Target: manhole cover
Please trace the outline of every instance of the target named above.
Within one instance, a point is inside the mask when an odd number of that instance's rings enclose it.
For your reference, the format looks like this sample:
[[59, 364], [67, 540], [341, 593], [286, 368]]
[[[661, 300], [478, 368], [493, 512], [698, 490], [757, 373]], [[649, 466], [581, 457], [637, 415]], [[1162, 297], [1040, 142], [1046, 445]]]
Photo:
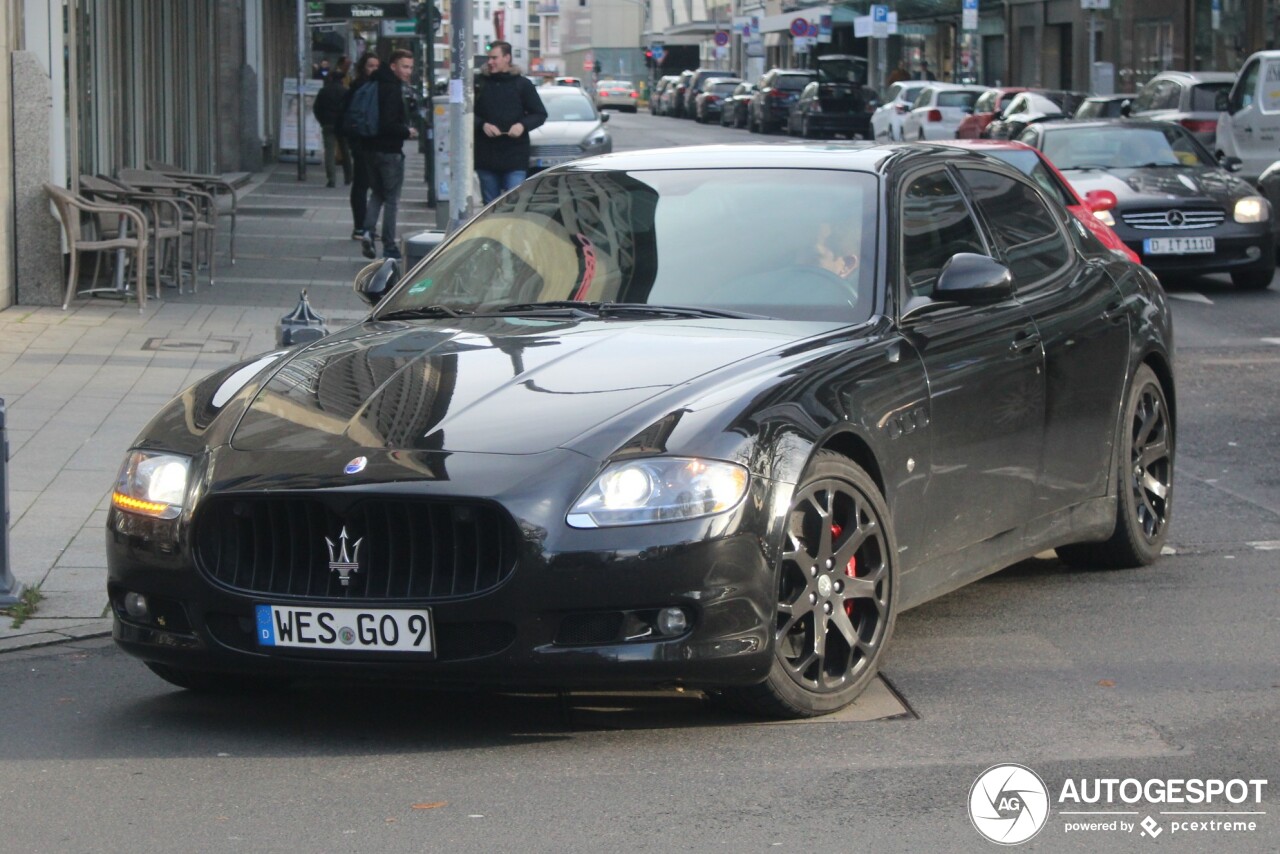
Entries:
[[188, 339], [161, 337], [148, 338], [141, 349], [145, 351], [173, 351], [196, 352], [214, 354], [233, 354], [237, 352], [241, 344], [238, 340], [226, 338]]

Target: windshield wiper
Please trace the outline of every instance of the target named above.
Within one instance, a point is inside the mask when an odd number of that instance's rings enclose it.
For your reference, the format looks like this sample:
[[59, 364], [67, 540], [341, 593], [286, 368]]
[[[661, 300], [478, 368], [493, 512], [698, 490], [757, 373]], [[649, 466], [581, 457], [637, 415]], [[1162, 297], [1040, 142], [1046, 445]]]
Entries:
[[1185, 168], [1185, 165], [1179, 161], [1168, 162], [1170, 161], [1164, 161], [1160, 162], [1150, 162], [1139, 164], [1129, 168], [1167, 168], [1171, 167], [1180, 168]]
[[1065, 171], [1069, 170], [1092, 171], [1110, 169], [1110, 165], [1087, 163], [1082, 164], [1072, 164], [1068, 166], [1058, 167]]
[[554, 301], [534, 302], [508, 304], [494, 309], [487, 309], [483, 313], [489, 315], [510, 315], [508, 314], [565, 316], [579, 318], [598, 317], [601, 303], [576, 300], [558, 300]]
[[432, 305], [421, 307], [397, 310], [377, 317], [378, 320], [396, 320], [447, 317], [455, 318], [473, 314], [472, 310], [464, 309], [457, 309], [442, 305]]
[[658, 304], [634, 303], [617, 303], [608, 302], [597, 304], [601, 315], [643, 314], [673, 317], [718, 318], [760, 318], [763, 316], [739, 312], [716, 309]]

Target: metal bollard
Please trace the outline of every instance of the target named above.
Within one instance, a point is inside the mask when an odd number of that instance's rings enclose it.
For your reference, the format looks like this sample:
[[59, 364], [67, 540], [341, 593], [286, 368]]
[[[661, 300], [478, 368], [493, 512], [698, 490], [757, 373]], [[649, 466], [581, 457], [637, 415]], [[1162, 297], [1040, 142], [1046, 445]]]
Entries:
[[0, 397], [0, 507], [2, 511], [0, 530], [0, 608], [13, 606], [19, 603], [23, 586], [15, 579], [10, 570], [9, 531], [10, 513], [7, 474], [7, 465], [9, 457], [9, 449], [6, 426], [6, 405], [4, 399]]
[[330, 334], [325, 322], [325, 318], [315, 313], [308, 300], [307, 291], [303, 289], [297, 306], [277, 323], [277, 346], [291, 346], [316, 340]]

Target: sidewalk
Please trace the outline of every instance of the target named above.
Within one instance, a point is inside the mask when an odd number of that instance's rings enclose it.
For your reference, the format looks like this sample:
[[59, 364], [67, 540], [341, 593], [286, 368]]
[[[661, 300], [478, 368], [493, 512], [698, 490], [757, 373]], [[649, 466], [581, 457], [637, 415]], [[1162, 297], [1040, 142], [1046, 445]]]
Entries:
[[[230, 265], [225, 219], [221, 222], [215, 286], [194, 294], [165, 290], [163, 301], [150, 301], [141, 315], [135, 304], [103, 299], [76, 300], [68, 310], [16, 306], [0, 312], [0, 397], [6, 401], [9, 444], [10, 564], [14, 576], [27, 587], [39, 587], [43, 597], [34, 614], [16, 629], [10, 617], [0, 616], [0, 652], [110, 633], [106, 596], [105, 526], [111, 486], [129, 443], [166, 401], [203, 376], [228, 364], [274, 348], [276, 322], [297, 304], [300, 290], [306, 288], [312, 306], [334, 330], [363, 317], [365, 306], [351, 288], [353, 277], [366, 262], [354, 240], [347, 188], [324, 189], [323, 167], [309, 164], [306, 182], [298, 182], [296, 163], [271, 166], [240, 190], [236, 265]], [[399, 213], [399, 236], [435, 226], [435, 212], [427, 208], [422, 156], [406, 146], [407, 175]]]

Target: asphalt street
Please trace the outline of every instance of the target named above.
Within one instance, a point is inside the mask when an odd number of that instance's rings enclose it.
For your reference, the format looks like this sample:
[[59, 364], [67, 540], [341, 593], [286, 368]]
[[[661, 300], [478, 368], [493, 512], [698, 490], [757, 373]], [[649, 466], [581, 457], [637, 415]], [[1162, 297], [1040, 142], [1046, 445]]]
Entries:
[[[0, 654], [0, 851], [441, 851], [995, 851], [971, 824], [966, 807], [975, 778], [994, 764], [1017, 763], [1036, 771], [1048, 788], [1052, 815], [1024, 851], [1280, 851], [1280, 619], [1276, 612], [1280, 531], [1280, 283], [1257, 293], [1236, 293], [1223, 276], [1168, 283], [1177, 331], [1178, 418], [1176, 498], [1169, 553], [1149, 569], [1074, 571], [1051, 559], [1031, 560], [901, 615], [883, 674], [907, 708], [899, 714], [780, 724], [737, 718], [694, 694], [556, 695], [447, 694], [364, 686], [305, 685], [286, 694], [210, 699], [173, 690], [101, 638]], [[1068, 780], [1267, 780], [1260, 802], [1073, 804], [1059, 800]], [[758, 135], [643, 114], [613, 116], [609, 124], [619, 149], [759, 140]], [[1254, 822], [1255, 830], [1198, 829], [1222, 821]], [[1073, 824], [1113, 822], [1117, 829], [1075, 829]], [[1144, 836], [1144, 817], [1159, 830]]]

